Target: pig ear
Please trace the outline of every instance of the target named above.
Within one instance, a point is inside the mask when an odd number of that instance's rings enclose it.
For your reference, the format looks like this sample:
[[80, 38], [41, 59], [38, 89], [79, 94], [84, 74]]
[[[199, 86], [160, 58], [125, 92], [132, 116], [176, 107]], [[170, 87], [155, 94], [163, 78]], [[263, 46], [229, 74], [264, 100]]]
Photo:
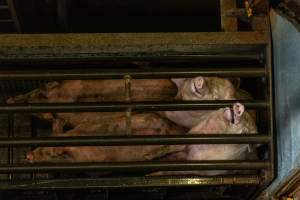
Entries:
[[178, 89], [181, 88], [181, 87], [186, 79], [184, 78], [180, 78], [178, 79], [171, 79], [173, 83], [175, 83]]
[[240, 82], [241, 82], [239, 77], [232, 77], [227, 79], [233, 84], [235, 88], [239, 88], [240, 86]]
[[231, 108], [225, 108], [224, 115], [225, 119], [226, 119], [230, 122], [231, 122], [233, 118], [232, 113], [230, 109]]

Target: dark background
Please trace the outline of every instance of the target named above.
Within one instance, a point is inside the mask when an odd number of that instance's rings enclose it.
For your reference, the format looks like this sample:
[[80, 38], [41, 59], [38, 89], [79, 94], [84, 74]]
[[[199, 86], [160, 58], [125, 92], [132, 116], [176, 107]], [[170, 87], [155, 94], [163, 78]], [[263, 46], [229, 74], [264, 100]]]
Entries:
[[[182, 31], [187, 32], [216, 31], [220, 31], [220, 11], [219, 0], [139, 0], [13, 0], [23, 33], [43, 33], [66, 32], [175, 32]], [[15, 32], [16, 28], [13, 23], [0, 23], [0, 32]], [[0, 19], [6, 19], [10, 14], [8, 11], [0, 10]], [[270, 0], [271, 6], [276, 6], [281, 0]], [[236, 0], [238, 5], [242, 5], [243, 0]], [[6, 4], [4, 0], [0, 0], [0, 6]]]

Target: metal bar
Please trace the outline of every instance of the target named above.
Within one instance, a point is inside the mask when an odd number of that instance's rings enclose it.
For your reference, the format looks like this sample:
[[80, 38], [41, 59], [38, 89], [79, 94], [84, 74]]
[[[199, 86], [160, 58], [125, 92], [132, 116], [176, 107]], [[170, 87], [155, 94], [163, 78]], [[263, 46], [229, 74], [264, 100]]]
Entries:
[[[55, 112], [59, 113], [64, 112], [96, 112], [100, 111], [105, 112], [125, 111], [130, 108], [134, 111], [154, 111], [171, 110], [169, 111], [178, 110], [212, 110], [227, 107], [231, 107], [237, 100], [222, 100], [218, 101], [193, 101], [153, 102], [133, 102], [128, 103], [124, 102], [113, 102], [93, 103], [59, 103], [29, 104], [0, 104], [0, 113], [23, 112], [39, 113], [48, 112]], [[268, 106], [268, 102], [264, 101], [254, 100], [238, 100], [238, 102], [242, 103], [247, 109], [266, 109]]]
[[[251, 45], [252, 48], [245, 46], [241, 45], [234, 48], [232, 53], [226, 53], [222, 52], [222, 50], [231, 48], [226, 46], [217, 48], [217, 52], [210, 50], [210, 52], [193, 52], [190, 54], [167, 52], [153, 52], [149, 50], [148, 52], [136, 53], [137, 52], [129, 53], [96, 53], [76, 54], [50, 55], [41, 55], [37, 54], [33, 55], [29, 61], [27, 55], [7, 54], [0, 54], [0, 63], [4, 64], [8, 63], [12, 63], [31, 64], [49, 64], [50, 62], [54, 64], [62, 62], [71, 64], [86, 63], [106, 61], [125, 61], [129, 62], [136, 61], [170, 61], [174, 60], [179, 61], [201, 61], [220, 62], [232, 61], [239, 62], [246, 62], [261, 61], [262, 58], [260, 52], [264, 46], [259, 45], [258, 47]], [[244, 53], [241, 51], [255, 51], [252, 53]], [[204, 49], [206, 47], [200, 47]], [[235, 53], [240, 51], [240, 53]]]
[[[38, 134], [37, 133], [37, 124], [36, 120], [34, 116], [31, 116], [31, 138], [36, 138]], [[36, 175], [33, 171], [31, 174], [31, 179], [34, 180], [36, 179]], [[29, 144], [31, 151], [34, 150], [35, 147], [30, 145]]]
[[[125, 101], [127, 102], [131, 102], [131, 76], [129, 75], [124, 75], [125, 85]], [[131, 125], [132, 117], [132, 109], [130, 108], [129, 107], [126, 111], [126, 135], [131, 135], [132, 131]]]
[[204, 170], [253, 170], [266, 169], [270, 166], [270, 162], [258, 161], [200, 161], [178, 162], [156, 162], [116, 162], [110, 163], [106, 162], [100, 163], [61, 163], [39, 164], [22, 164], [6, 165], [4, 164], [0, 165], [0, 173], [11, 173], [46, 172], [69, 171], [67, 172], [82, 171], [94, 171], [117, 171], [121, 172], [128, 171], [181, 171]]
[[[106, 46], [113, 45], [123, 46], [143, 44], [143, 45], [164, 44], [170, 45], [175, 44], [191, 44], [195, 45], [204, 44], [239, 44], [243, 45], [248, 44], [266, 44], [268, 41], [267, 35], [261, 32], [247, 31], [243, 32], [170, 32], [148, 33], [89, 33], [85, 34], [77, 33], [55, 34], [25, 34], [19, 37], [15, 34], [7, 34], [0, 37], [1, 45], [3, 44], [11, 46], [25, 45], [27, 39], [30, 45], [28, 47], [44, 45], [46, 47], [52, 47], [65, 45], [65, 48], [71, 48], [75, 46], [83, 46], [86, 48], [92, 49], [96, 46]], [[20, 41], [13, 41], [18, 37]], [[70, 41], [74, 42], [67, 45]], [[110, 46], [109, 49], [113, 47]]]
[[[10, 138], [14, 137], [14, 114], [8, 114], [8, 138]], [[8, 145], [8, 164], [11, 165], [13, 164], [14, 158], [14, 150], [12, 145]], [[11, 173], [8, 174], [9, 180], [12, 180], [13, 176], [13, 174]]]
[[259, 185], [260, 181], [259, 177], [255, 175], [234, 175], [236, 176], [213, 177], [185, 176], [163, 177], [133, 177], [111, 178], [89, 179], [78, 178], [76, 179], [62, 179], [40, 180], [31, 181], [23, 180], [16, 180], [12, 182], [8, 182], [2, 181], [0, 185], [0, 190], [9, 189], [84, 189], [111, 188], [152, 187], [171, 187], [178, 186], [182, 187], [197, 186], [207, 186], [230, 185]]
[[10, 8], [6, 5], [0, 5], [0, 10], [8, 10]]
[[17, 14], [14, 3], [14, 0], [6, 0], [6, 1], [8, 5], [10, 10], [11, 16], [16, 27], [17, 32], [20, 33], [22, 32], [21, 28]]
[[131, 124], [132, 120], [132, 110], [130, 107], [126, 112], [126, 134], [127, 136], [132, 135], [132, 128]]
[[23, 59], [27, 60], [44, 59], [51, 60], [51, 58], [76, 59], [94, 59], [103, 58], [104, 55], [120, 56], [135, 54], [135, 58], [139, 55], [170, 55], [170, 51], [176, 54], [181, 53], [190, 53], [195, 52], [207, 55], [212, 55], [226, 52], [230, 54], [230, 52], [238, 52], [241, 54], [245, 51], [262, 49], [266, 43], [268, 38], [264, 32], [204, 32], [190, 33], [175, 32], [171, 33], [105, 33], [83, 34], [25, 34], [21, 35], [11, 34], [6, 34], [0, 35], [0, 60], [5, 59], [14, 60]]
[[221, 21], [222, 31], [236, 31], [238, 30], [238, 26], [237, 19], [235, 18], [230, 17], [226, 16], [226, 14], [229, 10], [234, 9], [236, 9], [236, 0], [220, 0], [220, 5], [221, 17]]
[[167, 78], [186, 77], [207, 76], [230, 77], [261, 77], [266, 75], [266, 70], [262, 67], [253, 67], [235, 68], [231, 67], [221, 68], [204, 68], [200, 67], [198, 68], [177, 68], [173, 69], [167, 68], [157, 68], [150, 71], [147, 71], [127, 69], [128, 70], [120, 69], [115, 70], [109, 69], [110, 70], [92, 68], [88, 69], [74, 69], [70, 70], [60, 69], [53, 70], [49, 69], [41, 70], [37, 69], [37, 70], [0, 70], [0, 80], [31, 79], [54, 79], [58, 80], [73, 79], [122, 79], [127, 76], [134, 79], [155, 78]]
[[11, 19], [0, 19], [0, 23], [13, 23], [15, 22]]
[[51, 137], [29, 138], [6, 138], [0, 139], [0, 147], [5, 147], [11, 145], [15, 147], [24, 146], [99, 146], [99, 145], [103, 146], [140, 145], [158, 145], [165, 144], [163, 145], [182, 144], [257, 144], [268, 143], [272, 138], [271, 136], [263, 134], [255, 135], [220, 134], [210, 135], [204, 134], [206, 135], [187, 135], [183, 136], [179, 135], [167, 136], [114, 136], [102, 136], [95, 137], [90, 136], [82, 137], [84, 136], [74, 137]]
[[[271, 183], [275, 178], [276, 176], [276, 157], [277, 153], [276, 144], [275, 136], [276, 138], [274, 126], [275, 128], [274, 120], [275, 122], [274, 111], [274, 97], [273, 99], [274, 92], [273, 87], [274, 89], [273, 77], [272, 56], [272, 51], [271, 30], [268, 30], [269, 36], [269, 42], [265, 49], [266, 59], [266, 63], [265, 67], [268, 75], [267, 76], [267, 82], [266, 93], [267, 99], [270, 105], [267, 110], [268, 112], [268, 130], [273, 139], [269, 143], [269, 157], [272, 164], [268, 170], [270, 172], [266, 174], [267, 184]], [[270, 23], [268, 19], [267, 23], [269, 24], [268, 29], [270, 29]]]
[[131, 102], [131, 76], [129, 75], [124, 75], [125, 85], [125, 101], [127, 102]]
[[274, 101], [273, 97], [274, 93], [273, 87], [274, 88], [273, 78], [272, 55], [272, 46], [270, 24], [269, 18], [267, 18], [267, 30], [268, 42], [265, 48], [265, 66], [267, 73], [266, 79], [267, 79], [266, 83], [265, 92], [267, 98], [266, 98], [269, 103], [269, 106], [267, 110], [268, 116], [267, 126], [271, 136], [272, 136], [272, 140], [269, 142], [268, 147], [268, 152], [269, 158], [271, 165], [267, 169], [263, 171], [264, 180], [261, 184], [261, 186], [255, 193], [252, 197], [251, 199], [258, 199], [262, 197], [258, 195], [262, 195], [265, 197], [264, 192], [276, 177], [277, 164], [276, 155], [277, 155], [276, 142], [275, 126], [274, 121], [275, 121], [274, 114]]

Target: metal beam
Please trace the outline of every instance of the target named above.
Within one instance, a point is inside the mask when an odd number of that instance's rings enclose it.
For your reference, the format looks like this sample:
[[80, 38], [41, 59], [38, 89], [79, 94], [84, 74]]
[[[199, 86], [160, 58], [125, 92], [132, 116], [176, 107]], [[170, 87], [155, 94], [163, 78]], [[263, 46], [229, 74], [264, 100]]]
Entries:
[[234, 9], [236, 9], [236, 0], [220, 0], [220, 4], [221, 18], [221, 25], [222, 31], [233, 32], [238, 30], [237, 18], [226, 16], [226, 14], [229, 10]]
[[56, 80], [63, 80], [102, 79], [121, 79], [125, 76], [129, 76], [134, 79], [141, 79], [168, 78], [187, 77], [206, 76], [231, 77], [262, 77], [266, 75], [266, 70], [262, 67], [255, 67], [233, 68], [229, 67], [223, 68], [201, 68], [203, 67], [195, 68], [176, 68], [174, 69], [157, 67], [152, 69], [151, 71], [128, 69], [99, 69], [95, 68], [75, 69], [70, 70], [62, 69], [48, 69], [40, 70], [42, 69], [28, 70], [24, 69], [24, 70], [19, 69], [11, 70], [0, 70], [0, 80], [23, 80], [27, 79], [31, 80], [35, 79], [43, 80], [47, 79]]
[[[134, 111], [152, 111], [171, 110], [212, 110], [227, 107], [231, 107], [238, 100], [226, 100], [212, 101], [206, 100], [208, 101], [200, 101], [160, 102], [112, 102], [92, 103], [85, 102], [79, 103], [62, 103], [26, 104], [0, 104], [0, 113], [28, 112], [32, 113], [55, 112], [53, 113], [70, 112], [96, 112], [100, 111], [105, 112], [125, 111], [130, 108]], [[238, 102], [242, 103], [247, 109], [264, 109], [268, 108], [268, 102], [264, 101], [252, 100], [239, 100]]]
[[136, 57], [148, 55], [162, 56], [166, 55], [195, 53], [199, 55], [229, 54], [233, 52], [241, 54], [245, 52], [261, 50], [268, 40], [267, 34], [263, 32], [202, 32], [198, 33], [106, 33], [84, 34], [24, 34], [20, 35], [10, 34], [0, 35], [0, 61], [30, 60], [32, 63], [34, 60], [65, 59], [80, 59], [112, 58], [118, 56], [132, 56]]
[[18, 173], [35, 172], [39, 173], [46, 172], [58, 172], [66, 171], [70, 172], [83, 171], [87, 172], [90, 171], [94, 172], [99, 171], [109, 171], [120, 172], [129, 171], [133, 172], [142, 171], [182, 171], [205, 170], [255, 170], [266, 169], [270, 167], [270, 163], [266, 161], [245, 161], [233, 160], [231, 161], [203, 161], [175, 162], [150, 161], [148, 162], [114, 162], [92, 163], [60, 163], [38, 164], [16, 164], [10, 165], [4, 164], [0, 165], [0, 173]]
[[135, 187], [171, 187], [178, 186], [182, 187], [193, 186], [209, 186], [232, 185], [259, 185], [261, 181], [259, 177], [255, 175], [235, 175], [233, 176], [205, 177], [193, 176], [159, 177], [132, 177], [110, 178], [88, 179], [89, 178], [63, 179], [39, 180], [13, 180], [8, 182], [4, 181], [1, 181], [0, 190], [7, 189], [71, 189], [86, 189], [109, 188], [128, 188]]
[[117, 146], [126, 145], [162, 145], [185, 144], [259, 144], [266, 143], [270, 142], [272, 138], [268, 135], [264, 134], [243, 135], [237, 134], [226, 134], [208, 135], [187, 135], [183, 136], [179, 135], [165, 136], [123, 136], [115, 136], [111, 137], [107, 136], [90, 136], [82, 137], [84, 136], [74, 137], [55, 137], [33, 138], [6, 138], [0, 139], [0, 147], [15, 146], [13, 147], [26, 146], [100, 146], [108, 146], [119, 145]]
[[10, 8], [6, 5], [0, 5], [0, 10], [8, 10]]

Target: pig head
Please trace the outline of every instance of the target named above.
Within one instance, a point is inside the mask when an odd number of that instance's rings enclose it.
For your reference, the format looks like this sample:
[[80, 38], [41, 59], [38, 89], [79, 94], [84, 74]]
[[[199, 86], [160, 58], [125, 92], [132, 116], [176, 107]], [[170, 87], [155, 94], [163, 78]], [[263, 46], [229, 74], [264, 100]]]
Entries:
[[[230, 108], [224, 108], [210, 112], [205, 114], [202, 121], [200, 122], [187, 133], [188, 135], [191, 134], [195, 135], [200, 134], [256, 134], [257, 130], [256, 125], [250, 114], [246, 112], [244, 107], [241, 103], [236, 103]], [[166, 160], [191, 160], [195, 161], [200, 160], [243, 160], [251, 156], [255, 158], [256, 157], [251, 154], [255, 153], [255, 148], [252, 152], [253, 147], [246, 144], [203, 144], [196, 145], [186, 145], [185, 154], [181, 152], [177, 152], [173, 154], [167, 155]], [[228, 171], [214, 171], [192, 171], [170, 172], [157, 172], [150, 175], [178, 175], [182, 174], [195, 175], [216, 175], [220, 174], [229, 173]]]
[[[177, 100], [190, 101], [215, 100], [226, 100], [247, 99], [251, 99], [251, 96], [245, 91], [239, 89], [239, 79], [231, 79], [215, 77], [205, 77], [199, 76], [199, 77], [187, 79], [171, 79], [177, 85], [178, 91], [176, 98]], [[194, 110], [190, 111], [165, 111], [163, 114], [169, 119], [178, 124], [186, 127], [191, 128], [195, 126], [203, 120], [202, 116], [210, 112], [210, 110]]]

